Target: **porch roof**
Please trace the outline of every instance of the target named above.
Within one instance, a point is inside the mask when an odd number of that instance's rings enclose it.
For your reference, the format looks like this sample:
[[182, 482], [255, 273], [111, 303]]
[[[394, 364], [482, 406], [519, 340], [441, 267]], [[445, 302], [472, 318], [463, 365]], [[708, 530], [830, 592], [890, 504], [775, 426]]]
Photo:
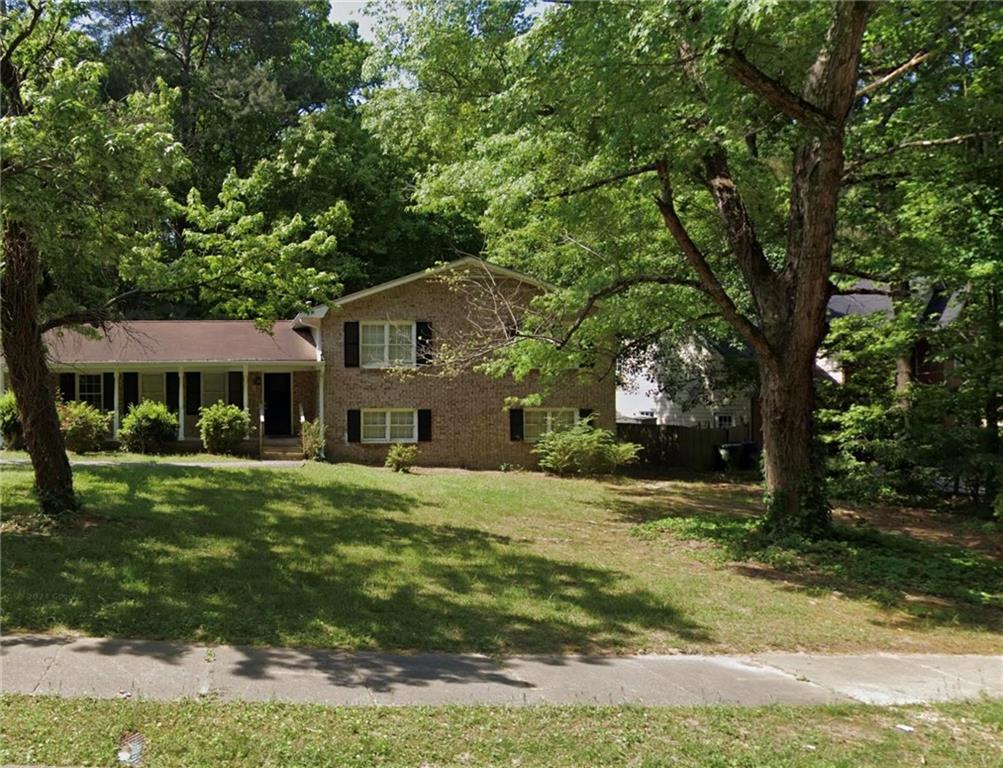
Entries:
[[92, 338], [74, 330], [50, 331], [45, 336], [50, 362], [59, 365], [94, 364], [99, 363], [117, 364], [241, 363], [317, 363], [318, 352], [309, 329], [293, 327], [293, 321], [281, 321], [274, 324], [270, 333], [259, 331], [252, 321], [230, 320], [179, 320], [175, 321], [132, 321], [110, 324], [100, 338]]

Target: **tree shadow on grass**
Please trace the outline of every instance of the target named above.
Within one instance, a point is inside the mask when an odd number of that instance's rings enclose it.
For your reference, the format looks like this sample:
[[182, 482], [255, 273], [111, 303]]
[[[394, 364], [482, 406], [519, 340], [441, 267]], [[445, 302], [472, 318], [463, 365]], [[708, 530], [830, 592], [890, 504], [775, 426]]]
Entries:
[[668, 534], [713, 545], [721, 562], [744, 576], [781, 583], [784, 588], [829, 593], [838, 592], [850, 598], [867, 600], [903, 612], [886, 623], [891, 626], [914, 629], [925, 624], [962, 624], [989, 631], [1003, 631], [1003, 563], [989, 554], [942, 542], [916, 538], [900, 532], [884, 532], [868, 526], [835, 523], [833, 537], [819, 542], [791, 536], [780, 541], [768, 541], [754, 531], [759, 508], [750, 490], [691, 483], [661, 487], [637, 487], [619, 492], [613, 505], [614, 512], [635, 526], [633, 532], [641, 538]]
[[[626, 573], [547, 558], [508, 538], [461, 525], [417, 522], [407, 514], [429, 502], [388, 488], [324, 480], [322, 475], [300, 471], [116, 466], [83, 469], [86, 505], [98, 522], [79, 530], [5, 534], [3, 559], [4, 621], [9, 630], [72, 631], [89, 635], [238, 644], [504, 653], [592, 652], [637, 647], [653, 629], [692, 642], [711, 641], [703, 629], [685, 618], [662, 596], [638, 587]], [[34, 505], [27, 491], [8, 495], [15, 514]]]

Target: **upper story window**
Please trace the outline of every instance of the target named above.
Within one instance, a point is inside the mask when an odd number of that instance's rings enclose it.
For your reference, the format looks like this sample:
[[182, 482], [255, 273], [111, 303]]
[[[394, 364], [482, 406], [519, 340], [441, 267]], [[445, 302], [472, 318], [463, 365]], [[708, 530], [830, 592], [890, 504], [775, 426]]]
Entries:
[[578, 410], [573, 408], [553, 408], [549, 409], [524, 409], [524, 440], [529, 441], [536, 441], [548, 432], [562, 430], [573, 426], [577, 423], [579, 416]]
[[382, 322], [360, 322], [360, 362], [363, 367], [386, 367], [416, 365], [416, 343], [415, 324], [411, 322]]
[[78, 400], [88, 403], [101, 411], [103, 408], [103, 378], [101, 374], [80, 374], [78, 378]]
[[734, 426], [734, 416], [731, 414], [716, 414], [716, 424], [718, 428], [730, 428]]

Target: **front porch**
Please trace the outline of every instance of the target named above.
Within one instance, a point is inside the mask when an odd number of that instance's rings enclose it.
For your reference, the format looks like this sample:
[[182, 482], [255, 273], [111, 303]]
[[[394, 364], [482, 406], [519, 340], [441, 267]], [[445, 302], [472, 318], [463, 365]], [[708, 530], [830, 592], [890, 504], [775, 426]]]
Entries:
[[115, 441], [123, 419], [131, 406], [147, 399], [165, 403], [170, 411], [178, 415], [178, 448], [185, 452], [201, 450], [198, 426], [200, 408], [218, 402], [224, 402], [244, 409], [249, 414], [250, 428], [242, 452], [251, 455], [266, 453], [287, 453], [290, 445], [295, 443], [298, 451], [301, 422], [323, 417], [323, 374], [318, 363], [264, 367], [247, 364], [240, 367], [204, 365], [178, 368], [126, 366], [119, 367], [80, 365], [71, 367], [53, 366], [53, 383], [64, 401], [77, 400], [87, 402], [111, 415], [110, 441]]

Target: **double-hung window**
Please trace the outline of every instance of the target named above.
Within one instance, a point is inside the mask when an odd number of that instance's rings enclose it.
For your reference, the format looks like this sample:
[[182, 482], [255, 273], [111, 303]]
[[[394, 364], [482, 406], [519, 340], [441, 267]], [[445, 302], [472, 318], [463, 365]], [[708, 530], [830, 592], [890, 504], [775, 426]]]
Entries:
[[361, 412], [361, 443], [392, 443], [401, 442], [406, 443], [417, 442], [417, 415], [415, 410], [393, 409], [366, 409]]
[[552, 408], [548, 409], [525, 409], [524, 414], [524, 440], [529, 441], [537, 441], [547, 432], [563, 430], [573, 426], [577, 423], [579, 415], [577, 410], [573, 408]]
[[360, 322], [360, 341], [361, 363], [362, 367], [378, 367], [413, 366], [416, 362], [416, 345], [415, 324], [411, 322]]
[[101, 411], [103, 408], [103, 376], [100, 374], [80, 374], [78, 377], [78, 400], [88, 403]]
[[718, 428], [730, 428], [734, 426], [734, 416], [731, 414], [716, 414], [716, 424]]

